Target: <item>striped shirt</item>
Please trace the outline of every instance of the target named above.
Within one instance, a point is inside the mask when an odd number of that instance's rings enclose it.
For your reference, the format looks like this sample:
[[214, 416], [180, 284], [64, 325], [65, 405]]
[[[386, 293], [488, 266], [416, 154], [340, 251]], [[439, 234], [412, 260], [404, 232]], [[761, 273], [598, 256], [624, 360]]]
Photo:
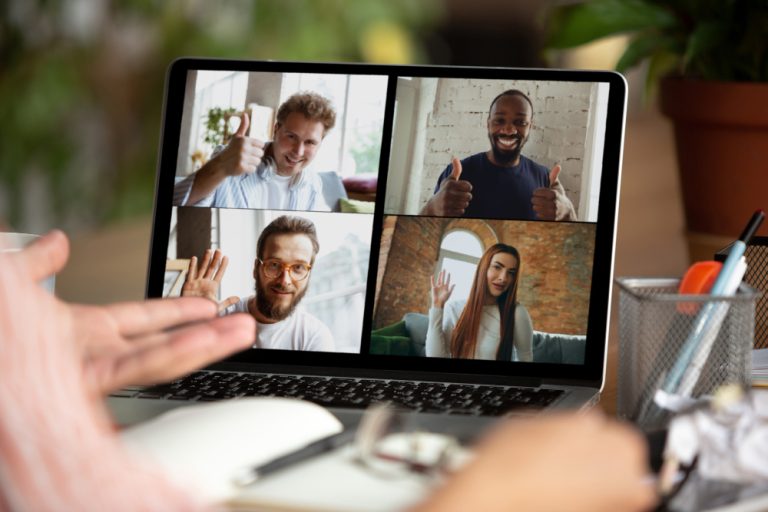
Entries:
[[191, 205], [188, 201], [196, 173], [177, 181], [174, 187], [173, 206], [191, 206], [226, 208], [273, 209], [316, 211], [331, 211], [323, 197], [322, 181], [318, 175], [305, 170], [294, 177], [288, 185], [286, 194], [276, 194], [279, 179], [271, 159], [266, 158], [261, 161], [255, 172], [226, 177], [211, 194]]

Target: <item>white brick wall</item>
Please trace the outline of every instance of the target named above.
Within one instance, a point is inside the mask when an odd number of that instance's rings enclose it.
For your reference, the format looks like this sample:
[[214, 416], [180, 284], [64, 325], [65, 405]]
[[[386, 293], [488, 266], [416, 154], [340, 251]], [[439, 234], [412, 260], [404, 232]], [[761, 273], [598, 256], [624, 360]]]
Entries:
[[500, 93], [508, 89], [518, 89], [529, 95], [534, 106], [533, 129], [522, 153], [537, 162], [551, 168], [556, 162], [562, 165], [560, 179], [574, 205], [578, 207], [580, 196], [585, 143], [592, 84], [582, 83], [483, 80], [473, 79], [439, 79], [432, 110], [425, 127], [419, 127], [416, 137], [424, 137], [426, 150], [421, 171], [421, 188], [417, 210], [431, 197], [438, 177], [454, 156], [464, 158], [472, 154], [488, 150], [490, 146], [487, 135], [486, 123], [490, 102]]

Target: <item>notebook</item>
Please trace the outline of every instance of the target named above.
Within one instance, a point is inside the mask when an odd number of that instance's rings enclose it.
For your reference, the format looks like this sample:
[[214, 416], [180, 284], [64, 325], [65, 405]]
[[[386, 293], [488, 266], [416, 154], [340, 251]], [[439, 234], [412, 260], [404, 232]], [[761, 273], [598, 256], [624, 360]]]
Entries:
[[500, 415], [586, 407], [598, 399], [604, 380], [619, 181], [626, 107], [626, 81], [617, 73], [564, 70], [242, 61], [185, 58], [174, 61], [168, 70], [146, 297], [197, 294], [221, 302], [226, 314], [243, 310], [259, 321], [255, 346], [196, 374], [159, 387], [125, 389], [108, 400], [119, 423], [132, 423], [186, 403], [244, 396], [293, 396], [323, 404], [345, 422], [353, 423], [371, 402], [389, 401], [404, 407], [407, 419], [420, 427], [473, 435]]

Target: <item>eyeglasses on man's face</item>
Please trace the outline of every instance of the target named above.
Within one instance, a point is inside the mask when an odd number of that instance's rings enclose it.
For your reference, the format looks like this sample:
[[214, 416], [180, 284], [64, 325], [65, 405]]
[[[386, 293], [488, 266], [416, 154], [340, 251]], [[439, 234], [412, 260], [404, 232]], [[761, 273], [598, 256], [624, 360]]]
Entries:
[[269, 278], [277, 278], [282, 276], [286, 270], [293, 281], [301, 281], [307, 278], [312, 267], [311, 265], [303, 262], [296, 262], [286, 263], [280, 260], [272, 258], [264, 260], [258, 259], [262, 267], [264, 274]]

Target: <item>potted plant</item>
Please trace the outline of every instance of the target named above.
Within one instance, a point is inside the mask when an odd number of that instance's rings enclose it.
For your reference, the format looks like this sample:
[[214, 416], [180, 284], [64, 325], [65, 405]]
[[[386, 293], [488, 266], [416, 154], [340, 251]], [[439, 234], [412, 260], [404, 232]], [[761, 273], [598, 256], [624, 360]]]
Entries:
[[556, 5], [549, 18], [547, 47], [551, 49], [572, 48], [610, 35], [627, 34], [631, 39], [615, 67], [620, 72], [640, 64], [647, 65], [646, 92], [658, 87], [661, 111], [673, 121], [691, 259], [711, 257], [711, 249], [722, 243], [720, 237], [734, 238], [755, 208], [768, 208], [768, 34], [768, 0], [592, 0]]
[[229, 108], [213, 107], [208, 110], [206, 118], [204, 141], [214, 146], [223, 145], [228, 143], [231, 137], [229, 120], [230, 121], [231, 117], [238, 115], [235, 108]]

